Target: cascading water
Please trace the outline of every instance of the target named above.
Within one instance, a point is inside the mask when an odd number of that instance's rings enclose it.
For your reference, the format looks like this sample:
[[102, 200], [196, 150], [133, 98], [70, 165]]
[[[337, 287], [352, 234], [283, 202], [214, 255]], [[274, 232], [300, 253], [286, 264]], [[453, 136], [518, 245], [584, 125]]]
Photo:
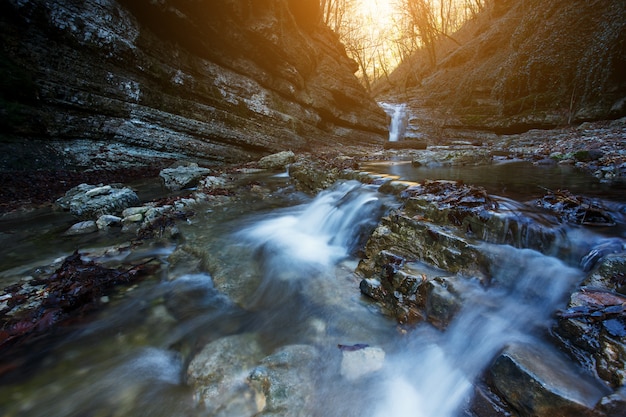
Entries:
[[407, 107], [405, 103], [398, 104], [380, 103], [385, 112], [390, 116], [391, 120], [389, 128], [389, 142], [396, 142], [404, 138], [407, 127]]
[[[53, 346], [40, 365], [33, 364], [21, 381], [13, 381], [0, 389], [0, 415], [59, 417], [71, 415], [166, 416], [170, 415], [241, 417], [256, 415], [302, 415], [356, 417], [463, 417], [484, 371], [502, 350], [531, 345], [543, 354], [551, 352], [542, 339], [554, 311], [566, 305], [566, 296], [604, 252], [623, 249], [623, 239], [611, 240], [587, 231], [566, 229], [557, 250], [546, 249], [543, 253], [501, 244], [503, 239], [489, 235], [475, 237], [490, 242], [481, 244], [480, 250], [489, 260], [489, 278], [482, 282], [464, 276], [450, 281], [451, 291], [462, 299], [462, 306], [444, 331], [423, 323], [399, 338], [395, 322], [390, 320], [358, 292], [360, 278], [354, 274], [358, 258], [354, 255], [388, 208], [396, 204], [393, 197], [381, 195], [376, 187], [349, 181], [341, 182], [312, 199], [292, 191], [285, 179], [277, 178], [278, 186], [263, 197], [244, 194], [224, 205], [198, 206], [197, 215], [181, 226], [185, 250], [175, 252], [183, 261], [173, 261], [162, 276], [147, 280], [111, 303], [99, 318], [87, 324], [60, 345]], [[211, 382], [197, 388], [185, 378], [199, 349], [226, 338], [251, 335], [265, 349], [234, 375], [247, 388], [252, 370], [269, 366], [268, 358], [285, 347], [306, 346], [320, 354], [311, 363], [281, 361], [279, 368], [306, 375], [306, 388], [288, 379], [290, 393], [305, 392], [287, 405], [300, 410], [299, 398], [309, 397], [314, 412], [282, 413], [272, 410], [242, 414], [229, 406], [242, 398], [241, 391]], [[344, 350], [337, 347], [369, 346], [386, 354], [377, 371], [351, 379], [342, 374]], [[604, 393], [576, 375], [557, 388], [571, 392], [585, 405], [592, 406]], [[194, 400], [210, 389], [218, 393], [209, 404], [222, 410], [213, 415]], [[513, 201], [499, 200], [502, 210], [521, 213], [524, 207]], [[526, 215], [531, 225], [552, 228], [552, 220]], [[193, 256], [187, 263], [186, 253], [202, 253], [201, 271], [193, 269]], [[589, 255], [583, 258], [566, 241], [582, 241]], [[370, 369], [372, 357], [366, 357], [362, 368]], [[447, 273], [438, 270], [424, 275], [440, 276]], [[142, 255], [162, 257], [160, 251]], [[282, 382], [268, 378], [267, 384]], [[581, 268], [573, 262], [583, 259]]]
[[[241, 231], [237, 236], [250, 245], [261, 268], [261, 284], [256, 295], [266, 299], [266, 303], [275, 304], [278, 294], [282, 294], [281, 299], [291, 298], [301, 285], [304, 278], [309, 279], [328, 270], [351, 253], [354, 248], [365, 243], [359, 238], [368, 236], [385, 209], [384, 198], [373, 188], [367, 188], [357, 181], [339, 182], [330, 189], [319, 194], [312, 202], [278, 211], [276, 215], [269, 219], [259, 221]], [[259, 303], [257, 298], [253, 304]]]
[[[487, 289], [470, 283], [461, 291], [465, 300], [463, 308], [444, 332], [439, 332], [427, 327], [420, 327], [408, 338], [407, 345], [400, 353], [390, 359], [389, 376], [384, 389], [387, 393], [387, 401], [382, 403], [375, 417], [458, 417], [472, 396], [474, 383], [498, 352], [508, 345], [519, 343], [536, 346], [542, 343], [528, 334], [546, 325], [551, 314], [582, 275], [579, 269], [567, 266], [557, 259], [526, 249], [518, 249], [508, 246], [485, 245], [485, 249], [495, 261], [492, 287]], [[582, 380], [572, 381], [568, 389], [575, 390], [581, 386], [579, 395], [591, 408], [602, 395], [600, 390]]]

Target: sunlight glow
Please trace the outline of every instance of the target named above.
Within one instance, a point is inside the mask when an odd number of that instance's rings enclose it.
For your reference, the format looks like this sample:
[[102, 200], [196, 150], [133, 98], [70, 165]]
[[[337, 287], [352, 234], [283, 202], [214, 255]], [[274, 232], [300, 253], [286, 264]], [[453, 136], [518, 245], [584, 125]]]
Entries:
[[354, 0], [356, 18], [360, 23], [360, 30], [366, 38], [370, 38], [369, 45], [372, 51], [372, 60], [368, 66], [368, 75], [373, 79], [380, 77], [383, 71], [388, 71], [392, 70], [399, 64], [400, 60], [395, 41], [400, 35], [400, 30], [397, 24], [399, 9], [399, 0]]
[[378, 30], [389, 28], [393, 23], [393, 19], [394, 7], [392, 3], [395, 3], [394, 0], [356, 0], [357, 12], [363, 16], [367, 20], [370, 25]]

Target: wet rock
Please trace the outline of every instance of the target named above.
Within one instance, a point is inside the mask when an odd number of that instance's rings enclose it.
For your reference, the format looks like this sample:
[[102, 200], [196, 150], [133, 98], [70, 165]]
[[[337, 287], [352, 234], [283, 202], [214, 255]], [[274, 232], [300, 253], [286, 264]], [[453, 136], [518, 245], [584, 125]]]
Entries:
[[623, 387], [614, 393], [603, 398], [599, 404], [598, 409], [606, 415], [606, 417], [622, 417], [624, 414], [624, 410], [626, 410], [626, 387]]
[[265, 408], [265, 398], [248, 384], [247, 377], [264, 356], [262, 349], [255, 335], [248, 333], [232, 336], [224, 337], [208, 344], [193, 359], [190, 363], [187, 370], [187, 380], [194, 390], [196, 401], [204, 406], [209, 414], [219, 416], [236, 416], [240, 417], [255, 416]]
[[598, 382], [586, 377], [576, 370], [572, 368], [570, 364], [550, 351], [535, 346], [515, 344], [506, 348], [493, 363], [489, 370], [490, 377], [495, 388], [506, 401], [523, 417], [552, 417], [556, 415], [564, 417], [572, 417], [595, 416], [594, 407], [606, 393], [606, 389]]
[[626, 297], [612, 292], [603, 290], [582, 288], [581, 290], [573, 293], [566, 310], [559, 312], [559, 321], [555, 331], [566, 343], [565, 347], [579, 357], [605, 381], [615, 387], [626, 385]]
[[83, 221], [75, 224], [70, 227], [65, 233], [65, 235], [70, 236], [89, 234], [98, 231], [98, 227], [95, 221], [91, 220], [86, 220], [88, 221]]
[[608, 209], [603, 206], [601, 202], [592, 200], [586, 197], [574, 195], [565, 189], [560, 191], [550, 192], [540, 199], [536, 201], [536, 205], [543, 208], [551, 211], [557, 214], [565, 220], [571, 223], [579, 224], [589, 226], [614, 226], [615, 222]]
[[502, 401], [502, 399], [497, 396], [489, 386], [481, 383], [477, 383], [474, 388], [474, 393], [469, 408], [472, 412], [471, 416], [486, 417], [513, 417], [517, 415], [512, 411], [510, 406]]
[[[601, 257], [587, 276], [578, 290], [572, 293], [567, 308], [558, 312], [559, 321], [555, 327], [556, 334], [560, 337], [565, 349], [570, 351], [611, 386], [619, 387], [626, 385], [626, 260], [624, 252], [607, 254]], [[621, 248], [622, 243], [618, 242]]]
[[105, 230], [111, 227], [122, 227], [122, 218], [117, 216], [109, 215], [101, 215], [96, 222], [98, 229]]
[[362, 346], [357, 346], [356, 348], [350, 349], [342, 348], [342, 355], [341, 368], [340, 372], [343, 377], [351, 381], [356, 380], [373, 373], [383, 368], [385, 357], [385, 351], [379, 347]]
[[383, 218], [371, 236], [365, 248], [366, 258], [359, 263], [358, 271], [367, 277], [371, 277], [371, 271], [380, 271], [383, 265], [377, 263], [377, 256], [384, 250], [391, 250], [398, 256], [406, 259], [423, 261], [440, 269], [454, 273], [462, 272], [480, 277], [484, 275], [485, 269], [488, 265], [487, 259], [481, 251], [468, 240], [456, 235], [451, 231], [435, 224], [397, 212]]
[[202, 177], [209, 175], [211, 171], [207, 168], [200, 167], [195, 163], [187, 163], [187, 164], [171, 168], [167, 168], [162, 170], [159, 175], [164, 186], [171, 191], [175, 191], [196, 186]]
[[80, 218], [87, 219], [94, 219], [106, 214], [114, 215], [118, 215], [126, 208], [140, 203], [138, 196], [132, 189], [120, 185], [98, 186], [82, 184], [73, 188], [66, 192], [65, 196], [57, 200], [57, 205], [64, 209], [68, 210], [74, 215]]
[[[586, 256], [586, 260], [599, 258], [600, 260], [586, 278], [582, 285], [587, 287], [602, 288], [622, 294], [626, 295], [626, 253], [623, 252], [624, 246], [624, 242], [620, 240], [613, 242], [600, 248], [594, 248], [590, 254]], [[583, 266], [588, 264], [583, 261]], [[604, 249], [608, 249], [608, 252]]]
[[295, 162], [295, 154], [291, 151], [285, 151], [270, 155], [264, 157], [259, 160], [259, 166], [264, 169], [279, 170], [285, 169], [291, 163]]
[[451, 291], [451, 279], [447, 278], [437, 278], [427, 282], [423, 291], [423, 298], [425, 301], [425, 313], [429, 321], [438, 327], [445, 328], [450, 322], [454, 316], [461, 308], [461, 301], [458, 296]]
[[272, 355], [265, 358], [250, 374], [249, 381], [259, 396], [263, 398], [264, 406], [259, 416], [283, 416], [306, 417], [310, 416], [314, 405], [313, 399], [314, 385], [313, 372], [316, 368], [315, 364], [318, 359], [319, 353], [314, 347], [306, 345], [291, 345], [282, 348]]
[[412, 165], [415, 167], [430, 167], [453, 166], [463, 166], [486, 165], [490, 164], [492, 161], [492, 154], [486, 150], [468, 149], [470, 150], [460, 149], [461, 150], [439, 151], [425, 151], [421, 152], [412, 159]]
[[289, 174], [296, 182], [297, 188], [305, 192], [314, 193], [319, 192], [332, 186], [338, 180], [338, 172], [330, 169], [326, 169], [321, 165], [313, 161], [301, 160], [290, 165]]

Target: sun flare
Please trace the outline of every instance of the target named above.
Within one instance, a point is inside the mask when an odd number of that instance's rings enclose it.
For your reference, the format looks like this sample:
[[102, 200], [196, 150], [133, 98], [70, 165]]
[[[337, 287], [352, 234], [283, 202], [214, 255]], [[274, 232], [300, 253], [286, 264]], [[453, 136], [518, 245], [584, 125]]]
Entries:
[[394, 5], [393, 6], [394, 0], [356, 0], [356, 7], [357, 13], [363, 17], [372, 28], [384, 33], [393, 23]]

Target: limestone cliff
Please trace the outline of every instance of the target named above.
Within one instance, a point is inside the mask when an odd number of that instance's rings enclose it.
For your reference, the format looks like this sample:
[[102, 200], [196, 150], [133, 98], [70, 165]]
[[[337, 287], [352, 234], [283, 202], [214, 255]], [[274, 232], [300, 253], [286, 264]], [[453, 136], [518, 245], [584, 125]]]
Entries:
[[330, 144], [351, 144], [384, 141], [386, 115], [360, 86], [353, 73], [356, 68], [333, 33], [320, 23], [318, 2], [307, 0], [53, 0], [6, 0], [0, 7], [0, 169], [74, 167], [81, 169], [113, 168], [163, 162], [182, 158], [215, 163], [245, 161], [274, 151], [311, 149]]
[[553, 1], [533, 0], [493, 0], [482, 14], [476, 20], [468, 22], [458, 33], [452, 35], [459, 44], [443, 38], [437, 65], [433, 68], [426, 68], [428, 60], [418, 53], [411, 62], [407, 62], [392, 75], [392, 92], [418, 101], [417, 106], [430, 108], [440, 115], [439, 127], [469, 127], [513, 133], [535, 128], [546, 128], [589, 121], [616, 118], [626, 116], [626, 2], [619, 0], [557, 0]]

